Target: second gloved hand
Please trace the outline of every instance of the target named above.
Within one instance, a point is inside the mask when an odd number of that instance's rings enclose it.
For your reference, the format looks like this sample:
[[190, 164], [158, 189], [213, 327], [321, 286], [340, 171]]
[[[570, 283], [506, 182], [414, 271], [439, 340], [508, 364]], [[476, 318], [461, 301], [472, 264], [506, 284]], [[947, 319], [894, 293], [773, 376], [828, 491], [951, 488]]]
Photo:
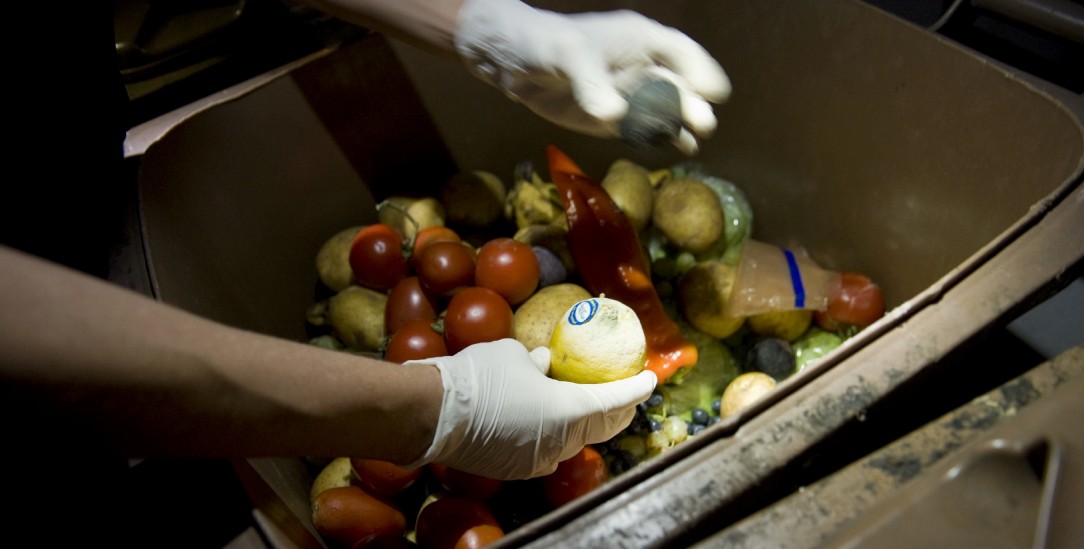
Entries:
[[635, 413], [635, 406], [650, 396], [656, 384], [656, 376], [648, 370], [628, 379], [603, 384], [583, 385], [551, 379], [547, 375], [550, 359], [549, 349], [542, 347], [530, 352], [515, 339], [473, 345], [452, 356], [410, 362], [436, 365], [441, 372], [444, 394], [438, 425], [430, 449], [411, 468], [435, 461], [450, 467], [497, 479], [524, 479], [552, 473], [560, 461], [570, 458], [586, 445], [607, 441], [629, 425]]
[[619, 124], [629, 108], [626, 98], [648, 80], [665, 79], [677, 87], [683, 126], [672, 143], [688, 155], [698, 151], [697, 139], [710, 136], [718, 125], [710, 104], [724, 101], [730, 95], [730, 82], [722, 68], [707, 51], [684, 33], [628, 10], [574, 14], [564, 14], [533, 8], [516, 0], [466, 0], [460, 11], [455, 43], [458, 52], [474, 75], [504, 91], [506, 95], [558, 125], [583, 134], [606, 138], [620, 136]]

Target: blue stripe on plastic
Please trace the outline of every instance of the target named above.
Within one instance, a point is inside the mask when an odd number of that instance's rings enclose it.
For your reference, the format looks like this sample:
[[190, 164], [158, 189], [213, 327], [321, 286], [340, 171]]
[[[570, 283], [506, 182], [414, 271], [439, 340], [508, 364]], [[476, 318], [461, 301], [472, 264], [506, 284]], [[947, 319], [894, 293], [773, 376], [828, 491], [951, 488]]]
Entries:
[[790, 250], [782, 249], [788, 264], [792, 286], [795, 296], [795, 308], [803, 308], [805, 301], [805, 292], [800, 271], [793, 253]]

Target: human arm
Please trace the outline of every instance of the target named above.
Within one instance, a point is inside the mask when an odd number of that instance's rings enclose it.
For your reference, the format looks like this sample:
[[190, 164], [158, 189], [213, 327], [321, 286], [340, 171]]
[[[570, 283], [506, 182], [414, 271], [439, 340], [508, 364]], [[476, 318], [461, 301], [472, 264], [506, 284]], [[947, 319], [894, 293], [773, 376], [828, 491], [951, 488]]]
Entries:
[[582, 386], [546, 378], [550, 357], [544, 347], [530, 353], [514, 339], [474, 345], [455, 355], [400, 365], [257, 334], [216, 323], [89, 276], [0, 246], [0, 415], [8, 441], [17, 440], [30, 452], [80, 452], [87, 443], [111, 453], [133, 457], [162, 456], [178, 457], [348, 456], [419, 465], [436, 460], [466, 471], [497, 478], [525, 478], [549, 472], [584, 445], [609, 439], [630, 423], [635, 405], [649, 397], [656, 381], [652, 374], [595, 386]]
[[691, 155], [699, 149], [698, 140], [714, 134], [717, 123], [711, 104], [724, 102], [731, 92], [730, 80], [718, 62], [700, 45], [680, 31], [628, 10], [567, 14], [538, 9], [517, 0], [305, 0], [312, 5], [355, 24], [367, 26], [445, 56], [459, 59], [475, 77], [501, 90], [510, 99], [523, 104], [538, 115], [566, 129], [600, 138], [630, 137], [620, 124], [629, 110], [629, 98], [647, 82], [662, 80], [675, 86], [678, 118], [666, 135], [679, 150]]
[[[439, 372], [431, 366], [401, 366], [227, 327], [108, 283], [6, 248], [0, 248], [0, 270], [4, 275], [0, 290], [0, 363], [6, 422], [18, 415], [41, 429], [73, 428], [111, 451], [134, 457], [156, 455], [185, 456], [352, 455], [406, 463], [417, 459], [429, 446], [439, 414], [442, 392]], [[52, 440], [62, 448], [64, 440]]]

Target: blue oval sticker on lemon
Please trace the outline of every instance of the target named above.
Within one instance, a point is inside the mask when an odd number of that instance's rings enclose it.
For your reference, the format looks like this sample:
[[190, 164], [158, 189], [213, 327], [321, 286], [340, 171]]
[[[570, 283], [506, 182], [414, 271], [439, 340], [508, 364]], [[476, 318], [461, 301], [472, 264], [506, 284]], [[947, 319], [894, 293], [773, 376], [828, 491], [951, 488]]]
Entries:
[[579, 302], [572, 306], [568, 314], [568, 322], [573, 325], [581, 325], [590, 321], [594, 316], [598, 309], [599, 305], [597, 299], [587, 299]]

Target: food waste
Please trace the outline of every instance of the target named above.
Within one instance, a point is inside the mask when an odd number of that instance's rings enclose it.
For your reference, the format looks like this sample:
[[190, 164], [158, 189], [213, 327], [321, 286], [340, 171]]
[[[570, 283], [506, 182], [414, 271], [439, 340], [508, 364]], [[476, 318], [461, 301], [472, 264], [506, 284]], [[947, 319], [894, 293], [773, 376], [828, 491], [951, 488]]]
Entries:
[[[693, 162], [650, 168], [627, 158], [613, 159], [606, 173], [590, 176], [566, 152], [550, 145], [543, 170], [528, 160], [512, 165], [507, 179], [483, 170], [467, 170], [436, 183], [431, 196], [390, 196], [380, 201], [371, 224], [359, 222], [330, 235], [316, 255], [317, 296], [306, 316], [311, 345], [398, 362], [449, 355], [475, 343], [513, 337], [530, 349], [543, 345], [590, 345], [591, 338], [553, 334], [573, 315], [610, 302], [636, 317], [620, 326], [641, 326], [644, 345], [630, 355], [660, 378], [655, 392], [639, 406], [630, 425], [611, 440], [587, 446], [548, 476], [522, 481], [498, 481], [435, 464], [409, 471], [387, 462], [340, 456], [307, 459], [315, 471], [311, 499], [314, 527], [331, 547], [449, 547], [466, 542], [478, 548], [557, 508], [566, 505], [677, 446], [766, 403], [779, 383], [828, 357], [847, 340], [885, 315], [882, 289], [865, 273], [823, 269], [806, 250], [759, 241], [753, 231], [753, 210], [741, 186]], [[625, 364], [617, 377], [631, 375], [642, 368]], [[605, 379], [607, 372], [596, 372], [579, 380]]]

